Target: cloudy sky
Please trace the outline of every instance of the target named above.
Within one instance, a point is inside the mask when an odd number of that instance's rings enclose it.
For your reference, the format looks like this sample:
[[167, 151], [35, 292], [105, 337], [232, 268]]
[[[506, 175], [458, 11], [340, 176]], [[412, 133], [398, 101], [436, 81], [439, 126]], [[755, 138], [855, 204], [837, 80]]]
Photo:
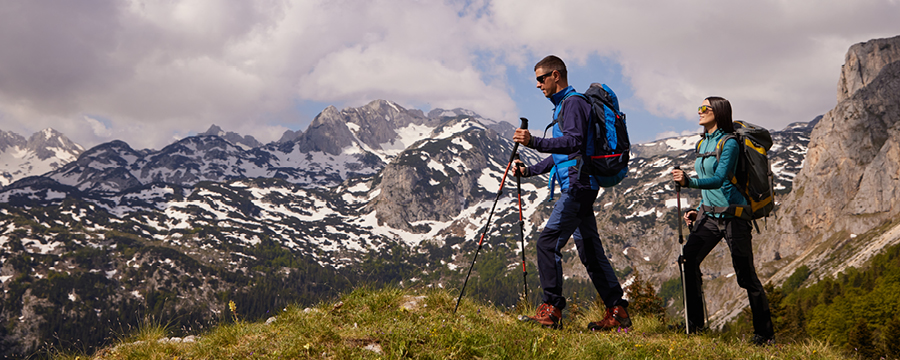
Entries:
[[570, 82], [581, 91], [591, 82], [607, 82], [617, 91], [627, 114], [633, 143], [699, 130], [695, 110], [705, 96], [718, 95], [731, 99], [736, 116], [777, 130], [794, 121], [808, 121], [834, 107], [837, 83], [846, 50], [856, 42], [900, 35], [900, 0], [621, 1], [441, 0], [295, 0], [225, 1], [201, 0], [119, 0], [41, 1], [9, 0], [0, 5], [0, 128], [27, 136], [46, 127], [55, 128], [86, 147], [119, 138], [138, 148], [160, 148], [174, 140], [204, 131], [212, 124], [268, 142], [278, 139], [285, 130], [305, 130], [312, 118], [330, 104], [340, 108], [360, 106], [374, 99], [389, 99], [411, 109], [468, 108], [488, 118], [516, 123], [519, 116], [531, 118], [534, 129], [548, 124], [550, 104], [535, 87], [533, 64], [549, 53], [562, 57], [569, 66]]

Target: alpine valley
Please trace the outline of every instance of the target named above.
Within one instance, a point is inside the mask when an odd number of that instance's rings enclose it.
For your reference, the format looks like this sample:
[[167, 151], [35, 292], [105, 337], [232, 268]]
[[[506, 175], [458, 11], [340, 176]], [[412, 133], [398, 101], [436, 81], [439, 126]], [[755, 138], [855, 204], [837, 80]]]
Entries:
[[[117, 140], [85, 150], [49, 128], [28, 139], [9, 132], [0, 133], [0, 148], [1, 164], [0, 219], [0, 356], [19, 356], [52, 347], [90, 351], [149, 321], [166, 322], [183, 334], [194, 334], [211, 325], [232, 318], [229, 301], [236, 303], [235, 313], [245, 319], [267, 318], [290, 304], [314, 304], [358, 286], [383, 286], [460, 288], [486, 224], [490, 226], [465, 293], [505, 307], [515, 305], [522, 290], [521, 243], [519, 237], [516, 179], [508, 176], [491, 221], [487, 222], [513, 148], [512, 133], [516, 125], [490, 120], [463, 109], [424, 112], [379, 99], [359, 108], [325, 108], [304, 131], [287, 131], [280, 140], [267, 144], [212, 126], [209, 131], [173, 143], [159, 150], [136, 150]], [[761, 233], [754, 232], [757, 270], [762, 279], [779, 285], [801, 265], [810, 267], [812, 279], [833, 275], [849, 266], [861, 266], [882, 248], [900, 241], [897, 201], [900, 111], [900, 37], [853, 45], [840, 79], [837, 108], [817, 118], [772, 131], [775, 144], [769, 153], [778, 194], [776, 216], [759, 222]], [[638, 274], [657, 288], [678, 278], [677, 258], [676, 197], [670, 174], [673, 166], [692, 167], [699, 134], [634, 145], [628, 177], [616, 187], [603, 189], [594, 209], [606, 251], [625, 286]], [[746, 298], [734, 280], [727, 245], [718, 246], [703, 264], [708, 312], [719, 327], [746, 307]], [[539, 299], [533, 241], [553, 206], [546, 176], [521, 179], [529, 300]], [[592, 300], [593, 292], [571, 242], [564, 250], [568, 294], [581, 300]], [[695, 207], [700, 192], [688, 189], [681, 192], [682, 208]], [[534, 164], [545, 156], [520, 146], [522, 161]], [[836, 165], [845, 171], [827, 171]]]

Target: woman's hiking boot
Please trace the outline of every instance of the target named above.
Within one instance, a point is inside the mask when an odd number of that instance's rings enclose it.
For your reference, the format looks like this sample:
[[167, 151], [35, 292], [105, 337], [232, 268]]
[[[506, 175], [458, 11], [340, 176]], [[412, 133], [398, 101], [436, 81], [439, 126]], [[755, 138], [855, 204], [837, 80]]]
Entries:
[[549, 327], [555, 329], [561, 328], [560, 319], [561, 321], [561, 310], [547, 303], [542, 303], [537, 309], [535, 317], [531, 317], [520, 315], [518, 319], [521, 321], [533, 322], [541, 325], [545, 327]]
[[588, 329], [592, 331], [602, 331], [615, 329], [620, 327], [623, 328], [627, 328], [631, 327], [632, 323], [625, 307], [621, 306], [615, 306], [609, 309], [608, 307], [604, 318], [597, 322], [590, 322], [588, 325]]
[[751, 340], [751, 343], [758, 346], [764, 346], [773, 345], [775, 342], [773, 337], [769, 336], [763, 336], [758, 334], [754, 334]]

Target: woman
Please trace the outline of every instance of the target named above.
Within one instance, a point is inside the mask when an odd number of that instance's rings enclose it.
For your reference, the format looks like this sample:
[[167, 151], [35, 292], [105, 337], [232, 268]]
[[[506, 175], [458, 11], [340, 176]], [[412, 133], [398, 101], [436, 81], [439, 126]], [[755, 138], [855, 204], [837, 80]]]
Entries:
[[751, 222], [746, 220], [713, 211], [713, 207], [725, 208], [731, 205], [746, 205], [747, 201], [734, 185], [728, 180], [736, 167], [740, 150], [737, 139], [733, 138], [724, 141], [720, 158], [716, 157], [716, 147], [720, 140], [734, 132], [731, 103], [722, 97], [707, 97], [698, 109], [699, 123], [705, 130], [698, 147], [698, 157], [695, 162], [695, 170], [699, 177], [686, 177], [681, 169], [673, 169], [673, 180], [684, 187], [701, 189], [702, 201], [698, 210], [691, 210], [684, 214], [685, 221], [692, 230], [683, 249], [686, 301], [689, 332], [694, 333], [704, 329], [704, 310], [700, 264], [723, 237], [729, 247], [738, 284], [747, 291], [753, 317], [754, 335], [752, 340], [755, 344], [764, 345], [772, 342], [774, 334], [767, 297], [753, 265]]

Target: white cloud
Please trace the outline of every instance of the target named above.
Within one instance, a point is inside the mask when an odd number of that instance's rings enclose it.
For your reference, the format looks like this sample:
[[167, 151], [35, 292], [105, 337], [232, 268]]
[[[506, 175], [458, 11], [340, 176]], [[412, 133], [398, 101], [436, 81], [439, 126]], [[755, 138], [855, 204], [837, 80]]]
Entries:
[[[417, 104], [447, 108], [463, 107], [494, 119], [517, 119], [518, 109], [510, 94], [535, 90], [511, 88], [506, 69], [526, 69], [551, 52], [579, 65], [597, 54], [619, 63], [641, 106], [657, 116], [695, 120], [695, 107], [705, 96], [718, 95], [731, 99], [737, 116], [774, 129], [795, 121], [806, 121], [832, 107], [843, 53], [854, 43], [896, 34], [897, 1], [780, 1], [730, 2], [693, 0], [632, 2], [577, 0], [561, 3], [532, 0], [423, 1], [409, 0], [283, 0], [223, 2], [207, 0], [109, 0], [80, 4], [16, 3], [0, 14], [0, 48], [16, 50], [0, 52], [0, 128], [33, 131], [52, 126], [87, 146], [119, 138], [137, 148], [165, 146], [174, 138], [205, 130], [213, 124], [267, 141], [276, 140], [285, 129], [310, 122], [296, 110], [296, 103], [306, 101], [356, 107], [375, 99], [390, 99], [410, 108]], [[87, 114], [105, 119], [102, 129], [83, 125]]]
[[101, 122], [98, 120], [88, 116], [84, 116], [83, 118], [88, 124], [92, 130], [95, 135], [102, 138], [111, 136], [112, 132]]
[[699, 128], [695, 130], [687, 130], [680, 132], [672, 131], [668, 131], [657, 133], [655, 137], [655, 140], [677, 137], [695, 135], [701, 133], [703, 129]]
[[300, 79], [299, 94], [301, 98], [319, 101], [339, 101], [360, 104], [376, 99], [398, 99], [402, 101], [419, 100], [454, 108], [481, 109], [480, 114], [487, 117], [509, 117], [515, 115], [515, 105], [503, 89], [487, 85], [482, 81], [478, 70], [470, 66], [460, 69], [451, 68], [431, 58], [416, 58], [409, 54], [398, 53], [379, 44], [365, 48], [358, 46], [329, 54], [320, 60], [310, 74]]
[[[492, 2], [495, 17], [505, 32], [523, 36], [516, 43], [525, 45], [535, 53], [560, 53], [578, 61], [593, 53], [617, 59], [635, 89], [635, 95], [649, 111], [659, 116], [678, 117], [693, 121], [696, 107], [705, 96], [718, 95], [732, 100], [737, 118], [751, 119], [765, 126], [779, 128], [793, 121], [807, 121], [833, 107], [840, 68], [846, 51], [854, 43], [898, 34], [895, 20], [900, 13], [899, 5], [883, 1], [840, 1], [824, 3], [813, 1], [756, 1], [752, 2], [680, 1], [607, 2], [585, 1], [567, 3], [565, 7], [579, 10], [568, 12], [553, 11], [557, 5], [535, 0], [503, 0]], [[522, 19], [541, 19], [540, 23], [554, 26], [536, 26], [537, 21], [522, 21]]]

